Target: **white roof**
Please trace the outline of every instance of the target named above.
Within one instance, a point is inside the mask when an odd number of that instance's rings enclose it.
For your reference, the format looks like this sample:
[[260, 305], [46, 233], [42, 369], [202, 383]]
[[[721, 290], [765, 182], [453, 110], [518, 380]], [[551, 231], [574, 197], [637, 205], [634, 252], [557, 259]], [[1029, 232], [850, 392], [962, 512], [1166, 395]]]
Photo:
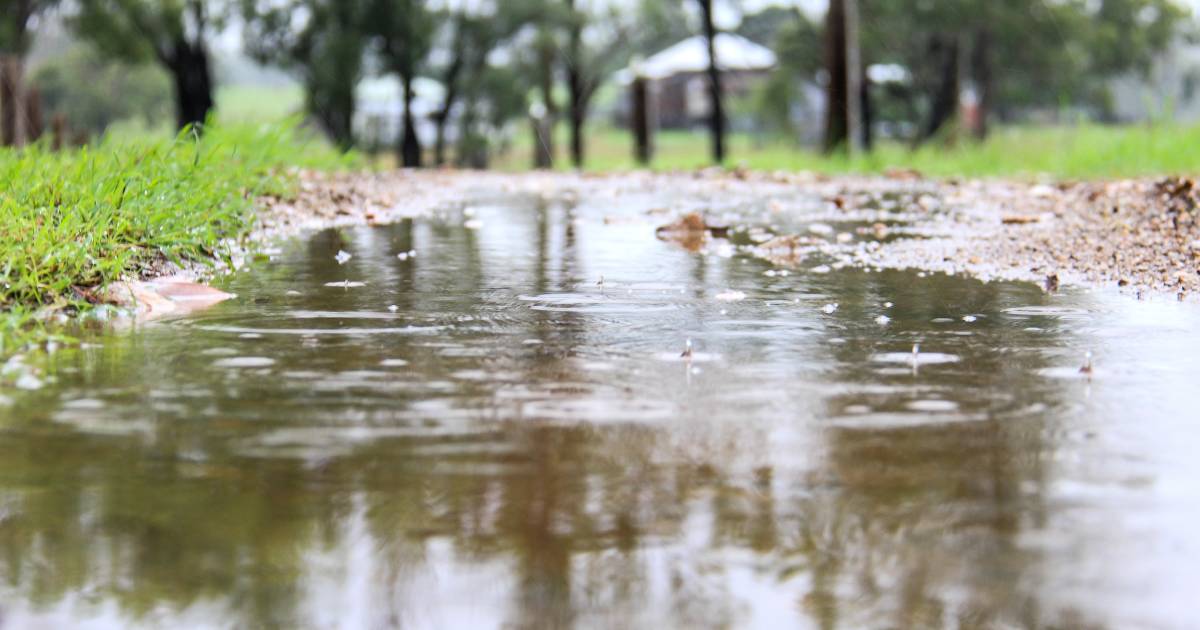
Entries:
[[[661, 79], [680, 73], [702, 72], [708, 69], [708, 54], [706, 38], [702, 36], [694, 36], [678, 43], [652, 56], [638, 64], [631, 65], [622, 75], [631, 77], [639, 74], [649, 79]], [[776, 56], [771, 50], [735, 34], [719, 33], [715, 41], [715, 50], [719, 68], [724, 71], [757, 70], [771, 69], [777, 62]]]

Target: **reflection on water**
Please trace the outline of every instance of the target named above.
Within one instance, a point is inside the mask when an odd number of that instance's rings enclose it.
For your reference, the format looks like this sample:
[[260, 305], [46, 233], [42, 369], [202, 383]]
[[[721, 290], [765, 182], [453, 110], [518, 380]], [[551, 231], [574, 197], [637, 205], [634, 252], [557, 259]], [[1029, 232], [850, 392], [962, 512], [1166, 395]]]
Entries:
[[[1190, 595], [1200, 580], [1200, 548], [1192, 535], [1199, 500], [1194, 379], [1200, 342], [1195, 309], [1082, 294], [1048, 297], [1034, 287], [895, 272], [764, 275], [765, 262], [689, 252], [657, 240], [638, 208], [624, 209], [631, 221], [605, 221], [611, 208], [524, 201], [478, 208], [483, 230], [463, 229], [461, 214], [381, 228], [322, 232], [226, 282], [241, 297], [192, 318], [156, 323], [54, 356], [58, 383], [0, 410], [0, 623], [10, 627], [812, 627], [816, 628], [1185, 627], [1192, 617]], [[1097, 357], [1094, 378], [1078, 378], [1078, 366], [1089, 349]], [[747, 294], [740, 302], [715, 299], [728, 290]], [[695, 346], [691, 362], [679, 357], [689, 338]]]

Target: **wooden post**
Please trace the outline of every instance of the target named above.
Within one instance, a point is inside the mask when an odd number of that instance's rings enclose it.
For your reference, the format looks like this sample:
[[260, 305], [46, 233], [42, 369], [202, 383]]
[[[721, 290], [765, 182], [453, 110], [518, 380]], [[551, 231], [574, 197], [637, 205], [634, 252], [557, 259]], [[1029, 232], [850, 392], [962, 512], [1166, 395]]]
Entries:
[[26, 141], [31, 143], [36, 141], [42, 136], [44, 129], [44, 124], [42, 112], [40, 93], [36, 87], [29, 86], [25, 93], [25, 135]]
[[639, 165], [646, 166], [651, 162], [653, 152], [648, 83], [644, 77], [639, 76], [634, 79], [631, 87], [632, 107], [631, 119], [635, 140], [635, 157]]
[[51, 148], [55, 151], [59, 151], [63, 149], [67, 140], [67, 124], [65, 115], [61, 113], [57, 113], [52, 118], [52, 141]]

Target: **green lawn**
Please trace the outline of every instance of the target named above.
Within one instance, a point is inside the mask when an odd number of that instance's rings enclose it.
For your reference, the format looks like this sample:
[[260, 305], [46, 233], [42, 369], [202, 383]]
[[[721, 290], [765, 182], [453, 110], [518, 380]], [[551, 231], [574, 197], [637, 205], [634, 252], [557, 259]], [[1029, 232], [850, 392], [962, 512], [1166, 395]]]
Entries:
[[244, 123], [274, 123], [302, 112], [304, 100], [303, 90], [300, 85], [276, 86], [229, 85], [218, 88], [215, 98], [216, 104], [216, 119], [219, 124]]
[[[761, 170], [799, 170], [826, 173], [879, 173], [891, 168], [911, 168], [936, 177], [1009, 177], [1028, 178], [1046, 176], [1058, 179], [1090, 179], [1200, 172], [1200, 125], [1109, 126], [1081, 125], [1073, 126], [1001, 128], [985, 142], [961, 141], [953, 146], [933, 143], [915, 151], [897, 143], [884, 143], [873, 152], [852, 159], [841, 155], [832, 157], [789, 143], [737, 133], [730, 137], [726, 165]], [[652, 167], [659, 170], [690, 169], [710, 164], [707, 134], [666, 130], [656, 136], [656, 154]], [[619, 171], [637, 168], [632, 156], [632, 137], [627, 131], [596, 126], [588, 136], [588, 160], [585, 168], [590, 171]], [[526, 170], [531, 160], [530, 134], [520, 134], [513, 148], [495, 162], [500, 170]], [[566, 168], [567, 136], [560, 130], [558, 137], [559, 162]]]
[[66, 309], [87, 309], [78, 292], [134, 274], [159, 259], [208, 261], [223, 256], [223, 242], [243, 236], [253, 224], [252, 196], [263, 191], [285, 192], [292, 183], [280, 166], [335, 166], [351, 160], [330, 150], [324, 142], [302, 136], [293, 124], [213, 126], [199, 139], [187, 133], [178, 136], [112, 136], [92, 147], [55, 153], [40, 145], [19, 149], [0, 149], [0, 356], [46, 336], [35, 315]]

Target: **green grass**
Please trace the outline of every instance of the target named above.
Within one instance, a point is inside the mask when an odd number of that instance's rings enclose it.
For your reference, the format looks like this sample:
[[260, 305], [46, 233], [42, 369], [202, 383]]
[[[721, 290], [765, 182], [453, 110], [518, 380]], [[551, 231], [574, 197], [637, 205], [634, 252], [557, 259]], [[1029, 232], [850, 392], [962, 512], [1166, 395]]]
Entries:
[[271, 123], [301, 113], [304, 103], [303, 89], [299, 85], [273, 86], [230, 85], [219, 87], [215, 96], [217, 124], [248, 123]]
[[224, 244], [247, 233], [253, 224], [252, 196], [263, 192], [285, 193], [293, 183], [284, 166], [337, 167], [353, 160], [302, 134], [292, 124], [212, 126], [200, 137], [185, 131], [176, 138], [111, 136], [94, 146], [55, 153], [44, 145], [0, 150], [0, 341], [0, 356], [52, 334], [36, 323], [48, 311], [89, 308], [79, 297], [79, 290], [99, 286], [139, 272], [156, 261], [208, 261], [224, 256]]
[[[823, 173], [880, 173], [890, 168], [912, 168], [934, 177], [995, 177], [1075, 179], [1152, 176], [1170, 173], [1189, 174], [1200, 173], [1200, 125], [1161, 124], [1132, 126], [1083, 125], [999, 128], [986, 142], [961, 141], [949, 147], [944, 143], [929, 144], [915, 151], [898, 143], [883, 143], [872, 153], [852, 158], [841, 156], [830, 157], [790, 143], [742, 134], [731, 134], [726, 165], [761, 170], [813, 171]], [[688, 169], [709, 165], [708, 136], [702, 132], [664, 131], [656, 135], [656, 154], [652, 167], [661, 170]], [[627, 170], [637, 167], [632, 157], [632, 137], [627, 131], [598, 126], [589, 133], [587, 170], [603, 172]], [[528, 134], [519, 134], [513, 149], [498, 159], [495, 167], [505, 170], [528, 169], [531, 153]], [[559, 161], [565, 168], [567, 139], [561, 129], [558, 136]]]

